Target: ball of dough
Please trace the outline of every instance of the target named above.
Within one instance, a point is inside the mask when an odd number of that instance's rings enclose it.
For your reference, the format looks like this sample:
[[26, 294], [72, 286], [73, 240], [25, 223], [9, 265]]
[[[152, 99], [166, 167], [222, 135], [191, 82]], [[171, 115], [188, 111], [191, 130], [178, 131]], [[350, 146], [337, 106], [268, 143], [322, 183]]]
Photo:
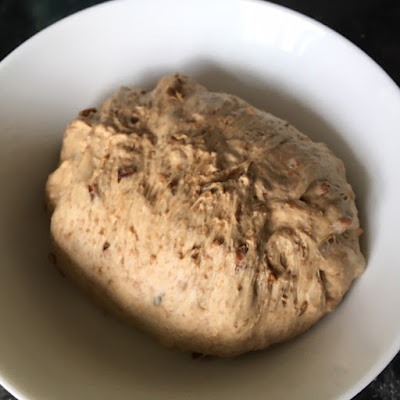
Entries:
[[48, 178], [46, 190], [51, 215], [51, 231], [59, 268], [72, 280], [114, 314], [145, 331], [167, 346], [200, 353], [225, 357], [263, 348], [289, 339], [304, 331], [338, 305], [351, 283], [365, 269], [365, 261], [359, 249], [359, 225], [353, 192], [345, 177], [344, 165], [324, 144], [313, 142], [287, 122], [255, 108], [232, 94], [210, 92], [184, 75], [176, 74], [161, 79], [151, 93], [134, 87], [122, 87], [98, 109], [84, 110], [68, 127], [64, 135], [60, 165]]

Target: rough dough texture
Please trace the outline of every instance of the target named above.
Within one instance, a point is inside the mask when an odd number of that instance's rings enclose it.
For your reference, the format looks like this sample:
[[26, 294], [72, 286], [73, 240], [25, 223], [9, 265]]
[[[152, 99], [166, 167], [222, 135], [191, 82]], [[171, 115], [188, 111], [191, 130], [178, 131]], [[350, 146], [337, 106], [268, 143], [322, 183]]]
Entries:
[[132, 87], [122, 87], [98, 109], [83, 110], [65, 131], [60, 164], [48, 180], [46, 190], [51, 213], [51, 231], [59, 268], [70, 278], [115, 314], [148, 332], [166, 346], [212, 355], [231, 356], [287, 340], [304, 331], [338, 305], [351, 283], [365, 268], [365, 261], [359, 249], [359, 223], [351, 186], [346, 182], [344, 165], [324, 144], [313, 142], [285, 121], [253, 107], [241, 99], [227, 93], [212, 93], [186, 76], [176, 74], [161, 79], [154, 90], [149, 92]]

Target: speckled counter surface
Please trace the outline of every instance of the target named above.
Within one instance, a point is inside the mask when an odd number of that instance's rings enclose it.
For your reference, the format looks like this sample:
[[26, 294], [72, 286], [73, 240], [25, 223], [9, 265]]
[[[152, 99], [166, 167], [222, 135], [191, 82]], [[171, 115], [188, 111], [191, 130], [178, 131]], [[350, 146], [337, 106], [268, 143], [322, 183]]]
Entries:
[[[394, 0], [302, 0], [278, 0], [274, 2], [291, 8], [312, 17], [337, 31], [349, 39], [368, 54], [400, 85], [400, 0]], [[0, 60], [21, 43], [34, 34], [54, 22], [77, 11], [98, 3], [103, 2], [98, 0], [62, 0], [58, 1], [44, 0], [0, 0]], [[353, 399], [357, 400], [400, 400], [400, 355], [399, 353], [386, 369], [366, 388]], [[0, 400], [11, 400], [16, 399], [0, 386]]]

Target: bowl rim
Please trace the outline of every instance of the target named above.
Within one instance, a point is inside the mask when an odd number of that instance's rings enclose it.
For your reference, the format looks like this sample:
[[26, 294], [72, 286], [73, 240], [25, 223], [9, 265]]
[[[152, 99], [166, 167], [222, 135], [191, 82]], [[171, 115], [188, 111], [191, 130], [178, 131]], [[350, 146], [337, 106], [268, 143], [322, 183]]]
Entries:
[[[242, 3], [257, 3], [267, 8], [276, 8], [284, 13], [293, 15], [300, 19], [305, 23], [310, 24], [317, 28], [337, 37], [360, 56], [364, 58], [366, 62], [374, 66], [375, 72], [380, 74], [383, 78], [393, 88], [400, 100], [400, 88], [394, 80], [374, 59], [343, 35], [326, 25], [300, 12], [279, 4], [264, 0], [235, 0], [235, 2]], [[30, 37], [5, 56], [0, 62], [0, 75], [8, 64], [21, 54], [35, 41], [45, 35], [49, 35], [55, 27], [70, 23], [71, 20], [78, 18], [82, 15], [91, 13], [95, 9], [113, 7], [116, 3], [129, 2], [129, 0], [114, 0], [95, 4], [66, 16], [54, 22]], [[344, 400], [353, 397], [360, 392], [372, 382], [389, 364], [400, 351], [400, 330], [397, 336], [397, 340], [393, 341], [370, 368], [368, 372], [345, 393], [339, 398]], [[27, 395], [23, 394], [23, 390], [19, 389], [17, 383], [13, 383], [11, 379], [6, 379], [0, 371], [0, 384], [16, 397], [21, 400], [28, 400]]]

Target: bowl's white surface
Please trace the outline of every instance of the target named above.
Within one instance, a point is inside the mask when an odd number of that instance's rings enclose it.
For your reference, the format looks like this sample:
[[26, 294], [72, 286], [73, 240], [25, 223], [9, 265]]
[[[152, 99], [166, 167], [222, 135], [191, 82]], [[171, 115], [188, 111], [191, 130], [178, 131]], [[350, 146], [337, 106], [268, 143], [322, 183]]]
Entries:
[[[400, 158], [400, 96], [398, 88], [372, 60], [345, 39], [323, 26], [294, 12], [266, 3], [247, 1], [123, 1], [107, 3], [74, 15], [41, 32], [17, 49], [0, 64], [0, 283], [0, 382], [21, 399], [41, 400], [164, 399], [349, 399], [364, 387], [384, 368], [400, 347], [400, 264], [398, 259], [400, 215], [398, 210]], [[368, 260], [368, 270], [354, 285], [339, 309], [293, 342], [234, 360], [194, 361], [187, 355], [163, 349], [144, 336], [106, 317], [82, 297], [48, 264], [48, 222], [43, 207], [43, 188], [47, 175], [56, 165], [63, 130], [82, 108], [97, 105], [121, 84], [149, 87], [161, 76], [175, 71], [187, 73], [212, 89], [231, 92], [289, 121], [316, 140], [324, 141], [345, 161], [349, 179], [355, 190], [365, 233], [362, 244]]]

